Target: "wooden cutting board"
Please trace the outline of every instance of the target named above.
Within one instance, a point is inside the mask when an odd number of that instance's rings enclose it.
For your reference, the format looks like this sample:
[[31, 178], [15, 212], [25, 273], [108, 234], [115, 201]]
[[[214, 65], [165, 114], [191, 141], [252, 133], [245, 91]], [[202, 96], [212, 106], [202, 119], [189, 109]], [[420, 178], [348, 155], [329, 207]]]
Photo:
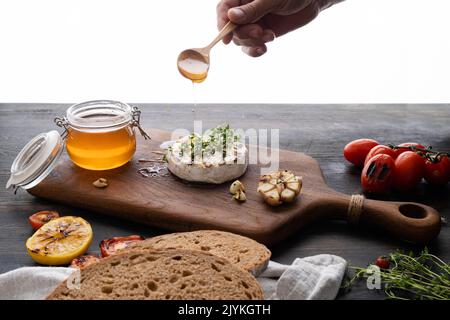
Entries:
[[[138, 163], [136, 159], [161, 157], [151, 152], [159, 149], [160, 143], [170, 139], [170, 132], [149, 129], [152, 141], [145, 141], [139, 137], [136, 155], [130, 163], [118, 169], [106, 171], [88, 171], [73, 165], [67, 155], [63, 156], [58, 165], [48, 177], [37, 186], [28, 191], [35, 196], [78, 207], [174, 231], [187, 231], [201, 229], [218, 229], [245, 235], [268, 245], [273, 245], [310, 223], [322, 219], [347, 219], [350, 196], [338, 192], [327, 186], [320, 168], [316, 160], [302, 153], [280, 150], [280, 168], [290, 170], [303, 177], [303, 188], [301, 194], [294, 203], [277, 207], [270, 207], [263, 202], [261, 197], [256, 191], [260, 170], [260, 165], [250, 165], [245, 175], [240, 178], [246, 188], [247, 202], [241, 203], [232, 200], [228, 190], [230, 183], [219, 185], [193, 184], [181, 180], [172, 175], [145, 178], [138, 173], [138, 169], [150, 165]], [[417, 243], [425, 243], [437, 236], [440, 230], [440, 215], [433, 208], [416, 203], [394, 202], [387, 202], [365, 199], [357, 225], [370, 225], [380, 228], [401, 239]], [[109, 186], [104, 189], [95, 188], [91, 183], [101, 177], [109, 179]]]

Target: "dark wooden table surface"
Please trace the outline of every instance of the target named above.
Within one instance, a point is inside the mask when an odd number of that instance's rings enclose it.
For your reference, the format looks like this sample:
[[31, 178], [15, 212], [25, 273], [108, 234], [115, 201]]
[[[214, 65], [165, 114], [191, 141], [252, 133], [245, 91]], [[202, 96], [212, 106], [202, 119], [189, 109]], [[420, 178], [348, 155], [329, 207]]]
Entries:
[[[360, 193], [359, 172], [343, 159], [342, 148], [348, 141], [363, 137], [370, 137], [385, 143], [399, 143], [407, 141], [417, 141], [431, 145], [438, 150], [450, 150], [450, 105], [214, 105], [199, 105], [194, 110], [192, 105], [138, 104], [143, 111], [142, 122], [145, 127], [169, 130], [184, 128], [192, 130], [194, 118], [203, 120], [203, 128], [209, 128], [226, 121], [236, 128], [279, 128], [281, 148], [304, 152], [314, 157], [319, 161], [329, 185], [337, 190], [350, 194]], [[94, 232], [94, 242], [89, 251], [97, 253], [100, 240], [108, 237], [132, 234], [140, 234], [146, 237], [161, 234], [165, 231], [36, 199], [22, 190], [16, 195], [2, 187], [0, 191], [0, 273], [19, 267], [34, 265], [23, 244], [32, 233], [26, 218], [33, 212], [45, 209], [56, 210], [65, 215], [79, 215], [91, 222]], [[375, 230], [355, 229], [342, 222], [329, 221], [314, 225], [304, 230], [272, 249], [273, 260], [283, 263], [291, 263], [295, 258], [324, 253], [340, 255], [353, 265], [364, 266], [378, 256], [397, 249], [408, 250], [419, 250], [423, 247], [407, 244]], [[27, 141], [38, 133], [54, 129], [53, 117], [64, 114], [67, 104], [0, 104], [0, 186], [5, 186], [9, 173], [10, 166], [17, 153]], [[443, 217], [450, 218], [450, 188], [433, 188], [423, 185], [416, 192], [406, 195], [394, 194], [384, 199], [421, 202], [431, 206], [440, 211]], [[445, 224], [438, 238], [428, 245], [429, 249], [446, 261], [450, 261], [450, 230]], [[383, 294], [368, 290], [362, 282], [348, 293], [339, 295], [340, 299], [383, 299]]]

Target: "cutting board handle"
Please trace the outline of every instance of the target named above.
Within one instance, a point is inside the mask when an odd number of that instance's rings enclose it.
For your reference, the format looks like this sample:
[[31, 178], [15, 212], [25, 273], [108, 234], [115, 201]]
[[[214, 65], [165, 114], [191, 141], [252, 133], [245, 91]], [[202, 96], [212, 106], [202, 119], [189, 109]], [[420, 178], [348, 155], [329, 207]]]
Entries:
[[398, 202], [384, 201], [365, 199], [358, 195], [360, 208], [356, 214], [349, 214], [349, 207], [355, 204], [353, 197], [340, 193], [338, 193], [333, 196], [328, 195], [327, 199], [322, 199], [309, 209], [314, 212], [314, 220], [325, 216], [332, 219], [342, 219], [348, 221], [356, 227], [363, 225], [372, 226], [384, 230], [393, 235], [399, 238], [413, 243], [424, 244], [428, 243], [432, 240], [439, 234], [441, 226], [440, 214], [434, 209], [428, 206], [422, 204], [410, 202]]
[[428, 206], [422, 204], [410, 202], [393, 202], [364, 199], [361, 215], [359, 220], [361, 224], [367, 224], [377, 226], [402, 239], [408, 241], [415, 243], [425, 244], [429, 242], [439, 234], [441, 225], [441, 221], [439, 213], [434, 209]]

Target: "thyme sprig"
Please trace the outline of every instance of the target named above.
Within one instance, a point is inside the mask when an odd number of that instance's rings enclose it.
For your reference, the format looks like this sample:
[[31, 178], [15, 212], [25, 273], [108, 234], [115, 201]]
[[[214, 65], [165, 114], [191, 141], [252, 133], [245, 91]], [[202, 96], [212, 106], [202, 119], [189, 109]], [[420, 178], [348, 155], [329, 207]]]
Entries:
[[[229, 124], [223, 124], [207, 131], [201, 135], [193, 133], [188, 136], [188, 141], [182, 144], [180, 150], [180, 157], [190, 154], [192, 163], [196, 161], [196, 157], [201, 158], [205, 155], [213, 155], [218, 151], [222, 152], [223, 159], [230, 154], [234, 154], [234, 143], [239, 142], [241, 138], [239, 134], [237, 134], [235, 130], [231, 128]], [[170, 153], [173, 150], [169, 150]]]
[[[417, 299], [424, 300], [450, 300], [450, 265], [444, 262], [436, 256], [429, 253], [426, 248], [416, 258], [412, 253], [406, 254], [399, 251], [393, 253], [389, 256], [392, 267], [388, 269], [378, 269], [382, 284], [388, 299], [405, 300], [413, 300]], [[369, 265], [367, 268], [353, 267], [348, 268], [356, 271], [352, 278], [341, 287], [348, 290], [354, 282], [368, 277], [373, 275], [373, 265]]]

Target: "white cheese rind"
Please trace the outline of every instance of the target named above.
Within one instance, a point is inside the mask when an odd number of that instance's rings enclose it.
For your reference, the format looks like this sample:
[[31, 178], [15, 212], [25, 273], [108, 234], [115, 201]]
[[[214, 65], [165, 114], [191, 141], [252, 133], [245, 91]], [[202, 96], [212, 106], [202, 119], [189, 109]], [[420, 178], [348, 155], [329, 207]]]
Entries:
[[173, 144], [167, 153], [168, 168], [171, 173], [184, 180], [196, 182], [219, 184], [235, 179], [243, 175], [246, 171], [248, 165], [247, 160], [247, 149], [244, 144], [236, 142], [235, 146], [236, 150], [236, 156], [228, 156], [224, 159], [221, 157], [214, 157], [202, 159], [202, 161], [195, 161], [193, 164], [190, 160], [190, 157], [183, 157], [179, 155], [180, 145], [187, 141], [183, 138]]

